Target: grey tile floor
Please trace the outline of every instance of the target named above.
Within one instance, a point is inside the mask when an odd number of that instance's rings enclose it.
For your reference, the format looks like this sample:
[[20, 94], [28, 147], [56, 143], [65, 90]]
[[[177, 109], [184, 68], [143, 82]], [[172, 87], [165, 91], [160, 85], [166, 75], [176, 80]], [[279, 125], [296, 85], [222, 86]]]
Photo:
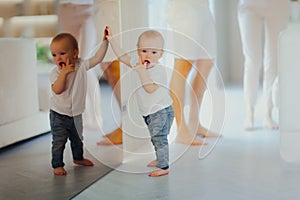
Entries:
[[[257, 116], [255, 123], [257, 128], [253, 131], [247, 132], [243, 130], [243, 104], [242, 89], [238, 87], [228, 87], [226, 90], [226, 109], [224, 125], [222, 131], [223, 136], [220, 140], [214, 139], [208, 139], [209, 145], [205, 147], [194, 147], [186, 148], [183, 154], [171, 164], [169, 175], [157, 178], [149, 178], [146, 173], [138, 173], [126, 172], [126, 163], [99, 180], [75, 197], [74, 200], [113, 199], [132, 200], [149, 199], [168, 200], [194, 199], [209, 200], [227, 199], [238, 200], [295, 200], [300, 199], [300, 163], [289, 163], [283, 160], [280, 155], [280, 132], [277, 130], [267, 130], [261, 128], [262, 115], [261, 110], [258, 105]], [[183, 145], [171, 143], [170, 148], [171, 153], [183, 147]], [[144, 161], [135, 160], [137, 165]]]

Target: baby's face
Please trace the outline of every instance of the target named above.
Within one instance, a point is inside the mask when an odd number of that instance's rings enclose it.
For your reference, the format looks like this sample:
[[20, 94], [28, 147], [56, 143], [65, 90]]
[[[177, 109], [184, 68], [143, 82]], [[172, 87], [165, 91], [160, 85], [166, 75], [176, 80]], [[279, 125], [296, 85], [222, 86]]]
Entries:
[[78, 51], [75, 50], [70, 47], [72, 46], [68, 44], [67, 40], [63, 39], [63, 40], [53, 42], [50, 46], [50, 48], [54, 63], [61, 69], [62, 67], [66, 65], [68, 58], [70, 64], [74, 64], [76, 59], [78, 55]]
[[142, 64], [146, 64], [144, 65], [149, 66], [152, 64], [158, 63], [163, 54], [162, 45], [160, 42], [154, 39], [148, 39], [150, 38], [140, 41], [138, 49], [138, 54], [141, 60]]

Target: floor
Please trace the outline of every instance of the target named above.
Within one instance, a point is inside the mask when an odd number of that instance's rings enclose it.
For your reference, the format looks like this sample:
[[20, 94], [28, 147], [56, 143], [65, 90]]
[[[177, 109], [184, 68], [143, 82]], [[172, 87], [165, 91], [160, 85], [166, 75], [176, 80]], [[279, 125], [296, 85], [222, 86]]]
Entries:
[[[131, 200], [154, 200], [176, 200], [186, 199], [217, 200], [221, 199], [246, 200], [295, 200], [300, 198], [300, 163], [290, 163], [283, 160], [280, 155], [280, 134], [278, 130], [266, 130], [261, 127], [262, 116], [260, 104], [258, 106], [255, 124], [257, 128], [253, 131], [247, 132], [243, 130], [243, 107], [242, 88], [229, 86], [224, 89], [226, 97], [224, 119], [220, 132], [224, 136], [216, 139], [207, 139], [208, 145], [204, 147], [189, 147], [174, 142], [171, 137], [170, 142], [170, 153], [171, 163], [169, 175], [156, 178], [148, 177], [147, 173], [150, 169], [144, 166], [151, 158], [146, 156], [142, 159], [126, 158], [123, 164], [103, 177], [96, 181], [77, 195], [71, 197], [75, 200], [92, 200], [96, 199], [107, 200], [114, 199]], [[30, 177], [41, 178], [48, 176], [51, 171], [47, 163], [44, 167], [44, 174], [35, 174], [37, 158], [33, 157], [31, 167], [26, 169], [23, 147], [12, 147], [9, 151], [18, 155], [13, 162], [20, 166], [17, 170], [23, 170], [23, 178], [17, 180], [8, 174], [18, 174], [22, 172], [15, 170], [16, 166], [8, 166], [9, 159], [7, 155], [5, 160], [1, 156], [1, 166], [6, 166], [5, 171], [1, 167], [1, 192], [8, 182], [14, 182], [13, 187], [9, 188], [6, 194], [33, 192], [37, 193], [44, 199], [51, 199], [51, 195], [46, 197], [42, 190], [37, 191], [29, 188], [37, 188], [36, 182], [31, 181]], [[86, 144], [89, 153], [102, 163], [110, 165], [111, 163], [103, 162], [103, 157], [97, 157], [100, 152], [108, 157], [121, 159], [120, 152], [123, 146], [97, 148], [95, 143], [101, 136], [87, 133]], [[84, 181], [82, 177], [88, 176], [87, 170], [69, 167], [70, 174], [77, 174], [73, 177], [66, 177], [66, 183], [60, 182], [60, 188], [53, 182], [53, 193], [63, 193], [63, 187], [70, 187], [70, 179]], [[113, 121], [103, 118], [104, 133], [116, 127], [119, 119]], [[112, 98], [107, 86], [101, 85], [102, 92], [108, 94], [102, 97], [107, 100]], [[27, 146], [40, 146], [39, 140], [32, 140]], [[31, 198], [2, 198], [6, 199], [33, 199]], [[55, 194], [52, 199], [69, 199], [68, 197], [60, 198], [54, 198]], [[32, 154], [40, 156], [40, 152], [33, 152]], [[107, 151], [115, 147], [118, 151]], [[208, 107], [204, 101], [204, 109]], [[103, 110], [106, 117], [108, 112]], [[22, 187], [26, 184], [26, 189]], [[173, 128], [172, 132], [177, 131]]]
[[[75, 197], [74, 200], [113, 199], [133, 200], [137, 199], [150, 200], [156, 199], [161, 200], [173, 199], [172, 200], [190, 199], [213, 200], [223, 199], [248, 200], [258, 199], [263, 200], [295, 200], [300, 198], [300, 163], [289, 163], [283, 160], [280, 155], [280, 134], [278, 130], [269, 130], [263, 129], [261, 124], [262, 118], [260, 103], [258, 102], [255, 124], [257, 128], [253, 131], [249, 132], [243, 130], [243, 107], [242, 88], [238, 87], [228, 87], [225, 89], [226, 99], [225, 119], [221, 132], [224, 137], [216, 139], [207, 139], [209, 145], [204, 147], [192, 147], [186, 148], [186, 146], [171, 142], [170, 149], [171, 157], [175, 152], [182, 151], [182, 155], [174, 159], [171, 165], [169, 175], [157, 178], [148, 177], [146, 171], [138, 171], [128, 170], [128, 165], [146, 165], [147, 159], [127, 160], [119, 167], [99, 180]], [[275, 114], [279, 112], [275, 110]]]
[[[101, 131], [89, 130], [84, 129], [85, 143], [84, 156], [92, 160], [96, 166], [92, 167], [82, 167], [73, 164], [72, 160], [71, 151], [68, 142], [65, 149], [64, 156], [65, 168], [68, 173], [66, 177], [62, 177], [54, 176], [52, 170], [50, 162], [51, 160], [51, 134], [47, 133], [13, 145], [0, 149], [0, 170], [1, 174], [0, 185], [0, 200], [35, 199], [53, 200], [60, 199], [69, 199], [77, 194], [119, 165], [122, 158], [119, 152], [108, 150], [98, 146], [97, 150], [102, 153], [94, 157], [91, 150], [96, 141], [101, 139]], [[103, 103], [102, 110], [107, 115], [103, 120], [103, 131], [106, 132], [112, 130], [118, 121], [114, 120], [111, 110], [106, 105], [109, 103], [116, 103], [110, 88], [107, 84], [103, 83], [102, 92], [103, 92], [102, 103]], [[107, 154], [111, 155], [110, 166], [103, 162], [98, 156]], [[21, 126], [19, 131], [22, 131]]]

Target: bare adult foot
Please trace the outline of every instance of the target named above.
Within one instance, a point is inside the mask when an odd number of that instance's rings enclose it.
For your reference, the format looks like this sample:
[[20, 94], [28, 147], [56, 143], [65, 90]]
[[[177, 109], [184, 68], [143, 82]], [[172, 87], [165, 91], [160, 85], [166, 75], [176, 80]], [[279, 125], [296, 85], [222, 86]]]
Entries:
[[57, 167], [56, 169], [55, 167], [53, 171], [55, 175], [59, 176], [63, 176], [67, 175], [67, 173], [63, 167]]
[[176, 142], [179, 143], [185, 144], [187, 145], [194, 146], [207, 145], [207, 143], [193, 136], [188, 133], [189, 134], [183, 135], [177, 135], [176, 138]]
[[205, 138], [214, 138], [221, 137], [222, 135], [211, 132], [205, 128], [199, 125], [197, 131], [197, 135], [200, 135]]
[[82, 159], [84, 160], [73, 160], [73, 163], [78, 165], [87, 166], [94, 166], [93, 162], [87, 159]]
[[106, 134], [104, 139], [98, 142], [97, 141], [97, 145], [117, 145], [122, 144], [122, 130], [121, 128], [117, 128], [117, 129], [108, 134]]
[[170, 172], [168, 170], [160, 169], [161, 168], [156, 168], [156, 169], [149, 173], [148, 175], [151, 177], [157, 177], [165, 175], [166, 175]]
[[250, 131], [254, 129], [254, 113], [253, 109], [248, 109], [244, 123], [244, 128], [246, 131]]
[[273, 129], [278, 129], [279, 128], [278, 124], [274, 122], [271, 118], [267, 117], [265, 117], [263, 121], [263, 126], [264, 128]]
[[182, 125], [178, 128], [178, 132], [176, 138], [176, 142], [192, 146], [207, 145], [207, 143], [202, 141], [203, 140], [198, 139], [195, 135], [190, 134], [189, 130], [186, 126]]
[[147, 167], [155, 167], [156, 166], [158, 161], [156, 160], [155, 160], [151, 161], [151, 162], [147, 164]]

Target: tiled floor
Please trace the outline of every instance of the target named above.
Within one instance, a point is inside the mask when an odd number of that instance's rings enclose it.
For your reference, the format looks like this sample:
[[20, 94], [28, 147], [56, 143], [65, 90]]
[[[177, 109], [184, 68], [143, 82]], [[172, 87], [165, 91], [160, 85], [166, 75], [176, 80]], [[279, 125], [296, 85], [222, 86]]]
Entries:
[[136, 173], [126, 170], [127, 165], [145, 165], [148, 159], [142, 160], [130, 160], [92, 185], [73, 199], [77, 200], [101, 199], [105, 200], [114, 199], [131, 200], [138, 199], [148, 200], [158, 199], [163, 200], [168, 199], [173, 200], [190, 199], [217, 200], [221, 199], [244, 200], [295, 200], [300, 198], [300, 163], [287, 163], [280, 157], [280, 135], [279, 131], [266, 130], [261, 128], [262, 113], [258, 104], [257, 117], [255, 123], [257, 128], [253, 131], [247, 132], [243, 130], [243, 107], [242, 88], [228, 87], [226, 90], [226, 104], [224, 125], [222, 131], [223, 137], [219, 139], [208, 139], [209, 145], [205, 147], [193, 147], [187, 148], [182, 144], [171, 143], [170, 148], [171, 155], [181, 150], [184, 150], [181, 156], [174, 160], [171, 166], [169, 175], [157, 178], [149, 178], [146, 173]]

